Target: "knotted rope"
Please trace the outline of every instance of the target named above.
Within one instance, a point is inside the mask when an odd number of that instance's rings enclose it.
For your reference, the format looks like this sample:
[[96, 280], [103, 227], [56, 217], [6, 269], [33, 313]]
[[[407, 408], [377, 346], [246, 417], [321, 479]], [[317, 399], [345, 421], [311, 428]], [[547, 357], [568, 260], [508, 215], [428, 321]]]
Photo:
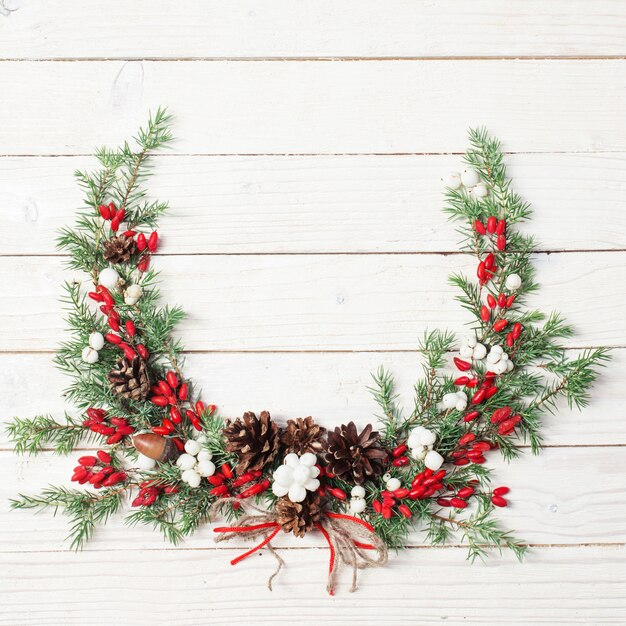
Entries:
[[[315, 525], [327, 541], [330, 553], [327, 588], [328, 594], [333, 595], [336, 576], [342, 564], [350, 566], [352, 570], [352, 579], [351, 592], [356, 591], [358, 569], [384, 566], [389, 558], [386, 544], [376, 535], [373, 527], [363, 520], [352, 516], [330, 512], [325, 512], [320, 522]], [[250, 503], [244, 503], [235, 498], [225, 498], [213, 504], [210, 510], [211, 515], [224, 505], [234, 502], [244, 505], [246, 514], [240, 519], [237, 526], [219, 527], [213, 530], [221, 535], [216, 538], [216, 542], [228, 541], [238, 536], [249, 538], [263, 536], [262, 541], [254, 547], [232, 560], [230, 564], [235, 565], [265, 546], [278, 562], [277, 568], [268, 580], [268, 589], [272, 591], [272, 582], [285, 563], [272, 547], [271, 542], [281, 529], [275, 513], [262, 510]], [[365, 551], [373, 551], [371, 555]]]

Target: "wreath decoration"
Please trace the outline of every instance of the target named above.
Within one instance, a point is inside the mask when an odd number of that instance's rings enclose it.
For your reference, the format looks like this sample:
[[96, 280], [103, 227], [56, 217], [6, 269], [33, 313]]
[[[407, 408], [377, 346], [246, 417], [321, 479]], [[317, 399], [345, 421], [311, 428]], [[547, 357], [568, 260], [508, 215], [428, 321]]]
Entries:
[[468, 544], [469, 558], [484, 557], [489, 547], [512, 549], [520, 560], [528, 547], [496, 522], [494, 510], [508, 505], [508, 486], [492, 486], [492, 473], [485, 464], [498, 451], [507, 461], [516, 457], [525, 443], [536, 453], [541, 449], [540, 424], [545, 413], [557, 410], [560, 397], [579, 409], [588, 403], [590, 389], [608, 355], [605, 349], [588, 350], [568, 359], [558, 342], [574, 332], [558, 313], [548, 314], [525, 307], [527, 295], [537, 290], [532, 263], [534, 240], [514, 227], [530, 216], [530, 206], [511, 190], [499, 144], [482, 129], [470, 131], [464, 171], [446, 176], [446, 215], [457, 224], [463, 250], [477, 259], [476, 280], [456, 273], [449, 280], [458, 290], [457, 301], [471, 315], [469, 335], [459, 343], [450, 332], [435, 330], [425, 333], [419, 345], [423, 360], [423, 378], [416, 383], [414, 407], [406, 415], [397, 404], [392, 375], [382, 368], [373, 375], [372, 394], [380, 409], [377, 430], [370, 424], [361, 430], [351, 420], [327, 431], [312, 416], [291, 418], [280, 424], [265, 410], [223, 420], [215, 405], [204, 404], [196, 387], [183, 373], [183, 346], [172, 335], [183, 314], [181, 307], [160, 306], [156, 272], [149, 265], [160, 244], [156, 223], [168, 204], [148, 199], [143, 184], [149, 172], [150, 154], [172, 141], [169, 115], [160, 108], [131, 144], [97, 150], [98, 171], [75, 173], [86, 199], [75, 226], [61, 231], [58, 243], [70, 269], [84, 272], [89, 279], [64, 284], [69, 338], [60, 347], [53, 363], [72, 379], [64, 395], [75, 408], [62, 422], [48, 415], [14, 419], [7, 429], [18, 453], [39, 453], [51, 445], [56, 453], [69, 454], [80, 444], [93, 443], [98, 451], [79, 457], [70, 480], [82, 487], [50, 486], [39, 495], [21, 495], [11, 503], [14, 509], [61, 509], [70, 519], [71, 546], [79, 550], [95, 530], [129, 501], [128, 525], [144, 524], [159, 529], [167, 540], [175, 544], [207, 522], [225, 517], [227, 525], [213, 528], [218, 542], [246, 536], [256, 545], [232, 561], [233, 565], [265, 546], [284, 565], [270, 543], [280, 533], [318, 533], [329, 545], [328, 592], [333, 593], [335, 576], [341, 563], [353, 569], [352, 591], [356, 588], [357, 569], [385, 565], [389, 548], [399, 549], [413, 526], [425, 530], [428, 543], [441, 545], [458, 534]]

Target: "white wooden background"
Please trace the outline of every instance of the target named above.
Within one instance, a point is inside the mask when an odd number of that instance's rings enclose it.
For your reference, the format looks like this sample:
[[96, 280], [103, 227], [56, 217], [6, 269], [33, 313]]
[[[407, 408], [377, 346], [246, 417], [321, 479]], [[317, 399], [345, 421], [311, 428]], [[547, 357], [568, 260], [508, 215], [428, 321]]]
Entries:
[[581, 415], [564, 410], [546, 421], [546, 452], [500, 468], [499, 483], [510, 485], [513, 505], [500, 516], [533, 546], [522, 566], [508, 556], [470, 567], [463, 546], [424, 548], [419, 532], [385, 570], [365, 572], [360, 593], [327, 597], [323, 589], [328, 554], [318, 536], [299, 542], [280, 539], [287, 565], [273, 594], [264, 589], [272, 560], [264, 553], [231, 569], [232, 548], [215, 549], [208, 529], [174, 550], [147, 529], [126, 529], [117, 518], [79, 555], [67, 550], [64, 518], [8, 511], [7, 498], [68, 477], [74, 462], [47, 454], [33, 460], [15, 457], [4, 434], [0, 435], [0, 625], [171, 624], [401, 624], [626, 623], [626, 415], [624, 410], [626, 223], [626, 6], [622, 0], [497, 1], [249, 0], [239, 2], [140, 0], [0, 0], [0, 349], [2, 417], [61, 411], [64, 380], [51, 366], [51, 356], [62, 335], [59, 282], [69, 276], [54, 248], [54, 230], [70, 221], [80, 198], [71, 171], [89, 165], [93, 146], [121, 141], [159, 104], [167, 104], [176, 117], [176, 146], [157, 160], [154, 194], [171, 201], [171, 215], [162, 224], [163, 293], [190, 313], [180, 332], [189, 349], [188, 370], [227, 415], [267, 408], [280, 418], [312, 414], [328, 426], [350, 418], [366, 424], [375, 409], [365, 389], [370, 371], [382, 363], [396, 371], [405, 398], [420, 366], [415, 341], [428, 325], [461, 329], [465, 318], [453, 302], [445, 276], [467, 264], [456, 251], [454, 229], [443, 220], [439, 175], [459, 166], [468, 125], [485, 125], [503, 140], [516, 187], [537, 209], [531, 228], [542, 242], [536, 260], [543, 289], [535, 301], [547, 310], [557, 306], [578, 328], [570, 347], [614, 346], [614, 365], [604, 373], [591, 406]]

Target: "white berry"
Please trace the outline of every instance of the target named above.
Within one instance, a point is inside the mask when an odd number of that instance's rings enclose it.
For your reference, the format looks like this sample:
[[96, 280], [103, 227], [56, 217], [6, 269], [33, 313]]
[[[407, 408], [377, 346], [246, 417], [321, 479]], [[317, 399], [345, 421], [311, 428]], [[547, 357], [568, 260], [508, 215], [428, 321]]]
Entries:
[[116, 270], [110, 267], [102, 270], [99, 274], [98, 280], [99, 284], [110, 290], [115, 289], [119, 280], [119, 276]]
[[477, 343], [473, 350], [473, 358], [476, 360], [481, 360], [485, 357], [487, 353], [487, 349], [486, 348], [483, 344], [479, 343]]
[[366, 508], [367, 504], [365, 500], [361, 498], [354, 498], [350, 500], [349, 508], [350, 506], [350, 512], [354, 514], [362, 513]]
[[201, 449], [200, 445], [196, 440], [190, 439], [185, 443], [184, 448], [186, 453], [193, 456], [197, 456]]
[[136, 284], [132, 284], [125, 290], [124, 295], [124, 302], [128, 305], [133, 305], [137, 303], [143, 294], [143, 290], [141, 286]]
[[466, 187], [472, 187], [476, 185], [480, 182], [480, 177], [477, 171], [470, 169], [465, 169], [461, 174], [461, 180], [462, 184]]
[[386, 486], [389, 491], [394, 491], [400, 488], [401, 486], [401, 481], [397, 478], [394, 477], [387, 481]]
[[474, 348], [477, 344], [477, 339], [475, 335], [468, 335], [466, 338], [466, 343], [469, 347]]
[[444, 458], [437, 452], [431, 449], [427, 454], [424, 460], [425, 466], [430, 469], [434, 471], [438, 470], [444, 462]]
[[442, 177], [442, 182], [445, 187], [455, 190], [461, 186], [461, 175], [457, 172], [452, 172], [447, 175]]
[[199, 486], [201, 481], [201, 476], [196, 471], [192, 469], [188, 469], [182, 473], [181, 477], [183, 481], [187, 483], [190, 487], [195, 488]]
[[451, 409], [455, 407], [457, 401], [457, 397], [455, 392], [451, 392], [444, 395], [442, 399], [442, 403], [445, 409]]
[[104, 336], [99, 332], [94, 332], [89, 335], [88, 343], [90, 347], [97, 351], [101, 350], [104, 346]]
[[365, 490], [362, 486], [358, 485], [352, 488], [351, 492], [351, 496], [354, 498], [364, 498], [366, 494]]
[[208, 461], [212, 460], [212, 454], [209, 450], [203, 449], [197, 454], [197, 458], [198, 462], [204, 461]]
[[391, 478], [391, 474], [387, 472], [387, 473], [384, 474], [382, 478], [385, 483]]
[[98, 351], [87, 345], [82, 352], [82, 360], [86, 363], [91, 365], [96, 363], [99, 359]]
[[487, 187], [483, 184], [477, 184], [471, 191], [472, 198], [473, 197], [478, 199], [486, 197], [488, 195], [488, 191]]
[[183, 472], [192, 469], [196, 465], [196, 461], [195, 457], [189, 454], [182, 454], [177, 458], [176, 464]]
[[215, 465], [212, 461], [208, 460], [203, 460], [198, 462], [196, 466], [196, 470], [202, 477], [206, 477], [211, 476], [215, 473], [216, 469]]
[[472, 358], [472, 357], [474, 353], [474, 349], [471, 347], [467, 345], [460, 347], [459, 353], [462, 358]]
[[521, 277], [517, 274], [511, 274], [506, 278], [505, 285], [507, 289], [513, 291], [518, 289], [521, 287], [522, 283]]

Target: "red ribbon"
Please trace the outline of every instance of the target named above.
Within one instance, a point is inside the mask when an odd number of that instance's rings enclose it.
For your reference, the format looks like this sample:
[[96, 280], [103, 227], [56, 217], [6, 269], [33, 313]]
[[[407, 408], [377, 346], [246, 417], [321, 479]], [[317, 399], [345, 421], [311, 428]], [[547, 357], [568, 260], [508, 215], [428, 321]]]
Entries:
[[[282, 527], [276, 522], [267, 522], [254, 525], [225, 527], [216, 527], [213, 532], [222, 533], [230, 532], [237, 533], [273, 528], [274, 530], [265, 537], [259, 544], [232, 560], [230, 565], [235, 565], [262, 548], [270, 542], [278, 533]], [[330, 552], [329, 567], [329, 576], [332, 574], [335, 564], [336, 555], [334, 546], [328, 533], [322, 524], [318, 523], [314, 526], [321, 532], [328, 544]], [[375, 532], [374, 528], [368, 523], [356, 517], [327, 511], [326, 516], [332, 519], [340, 519], [359, 524], [365, 528], [371, 533]], [[359, 548], [363, 549], [372, 550], [376, 548], [372, 545], [354, 541], [354, 545]], [[335, 595], [332, 587], [329, 591], [330, 595]]]

